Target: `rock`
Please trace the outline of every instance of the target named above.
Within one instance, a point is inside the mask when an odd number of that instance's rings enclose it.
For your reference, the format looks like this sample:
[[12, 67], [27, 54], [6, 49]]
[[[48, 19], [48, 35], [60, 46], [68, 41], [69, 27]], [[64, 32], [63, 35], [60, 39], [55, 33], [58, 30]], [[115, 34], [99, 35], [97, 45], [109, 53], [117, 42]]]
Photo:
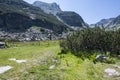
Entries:
[[17, 64], [18, 63], [28, 62], [26, 60], [16, 60]]
[[101, 60], [106, 59], [107, 59], [107, 56], [103, 54], [99, 54], [101, 55], [97, 55], [96, 58], [97, 59]]
[[103, 71], [110, 77], [120, 76], [120, 73], [114, 69], [110, 68], [108, 68]]
[[15, 58], [11, 58], [8, 60], [15, 61], [18, 63], [28, 62], [26, 61], [28, 60], [18, 60]]
[[56, 66], [54, 65], [52, 65], [48, 68], [51, 69], [52, 69]]
[[14, 67], [10, 66], [6, 65], [8, 66], [0, 66], [0, 74], [1, 74], [11, 69], [12, 68]]
[[5, 48], [6, 46], [5, 47], [5, 42], [0, 42], [0, 48]]

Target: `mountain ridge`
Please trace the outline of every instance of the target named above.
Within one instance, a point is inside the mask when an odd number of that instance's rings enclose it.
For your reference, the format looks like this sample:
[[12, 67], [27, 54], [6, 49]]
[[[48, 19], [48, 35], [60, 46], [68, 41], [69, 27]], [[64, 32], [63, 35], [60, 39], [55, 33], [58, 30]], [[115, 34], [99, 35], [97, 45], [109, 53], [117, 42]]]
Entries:
[[90, 27], [97, 26], [102, 27], [103, 26], [107, 29], [119, 29], [120, 27], [120, 15], [118, 15], [118, 16], [113, 18], [103, 19], [98, 22], [94, 24], [89, 25], [92, 26]]
[[[59, 20], [68, 26], [72, 28], [73, 26], [73, 30], [75, 27], [81, 28], [85, 28], [83, 27], [88, 26], [86, 24], [80, 15], [75, 12], [71, 11], [62, 11], [62, 10], [58, 4], [56, 3], [47, 3], [40, 1], [35, 1], [33, 4], [33, 6], [39, 7], [40, 8], [45, 12], [48, 14], [52, 14], [58, 18], [58, 20]], [[51, 5], [54, 5], [54, 7], [51, 7]]]

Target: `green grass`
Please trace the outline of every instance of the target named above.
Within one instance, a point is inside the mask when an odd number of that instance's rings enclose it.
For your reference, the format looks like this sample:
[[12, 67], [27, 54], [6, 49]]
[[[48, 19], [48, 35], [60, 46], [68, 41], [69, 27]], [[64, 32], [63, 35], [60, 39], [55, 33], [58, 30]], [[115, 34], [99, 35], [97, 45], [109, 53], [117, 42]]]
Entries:
[[[49, 69], [50, 64], [48, 63], [44, 65], [40, 66], [40, 65], [35, 66], [30, 69], [26, 70], [29, 72], [25, 74], [20, 78], [23, 79], [28, 80], [32, 79], [37, 80], [115, 80], [120, 79], [120, 77], [103, 77], [105, 76], [104, 69], [109, 68], [116, 68], [113, 66], [114, 64], [99, 63], [95, 64], [91, 61], [87, 59], [84, 61], [83, 61], [79, 58], [75, 56], [70, 53], [69, 54], [65, 54], [59, 55], [57, 57], [58, 60], [60, 60], [60, 63], [56, 64], [57, 63], [53, 63], [57, 66], [55, 68], [51, 70], [52, 69]], [[117, 65], [119, 65], [118, 63], [117, 61]], [[53, 61], [49, 62], [52, 63], [52, 62]], [[49, 59], [48, 61], [50, 61]]]
[[[5, 49], [0, 49], [0, 66], [9, 65], [13, 66], [14, 67], [10, 70], [2, 74], [0, 74], [0, 80], [9, 80], [7, 79], [16, 80], [120, 80], [120, 77], [114, 77], [110, 78], [108, 77], [104, 77], [105, 73], [104, 74], [104, 69], [109, 68], [115, 68], [114, 65], [120, 65], [120, 63], [119, 59], [115, 59], [116, 63], [117, 64], [110, 64], [97, 62], [99, 63], [95, 64], [90, 60], [86, 59], [83, 61], [78, 57], [75, 56], [70, 53], [66, 54], [62, 54], [58, 55], [59, 51], [60, 53], [59, 41], [42, 41], [40, 42], [12, 42], [8, 44], [12, 47]], [[28, 61], [25, 63], [23, 63], [19, 64], [13, 61], [9, 61], [8, 59], [10, 58], [25, 59]], [[48, 68], [52, 65], [55, 65], [55, 68], [51, 69]], [[52, 60], [54, 57], [55, 61], [57, 58], [57, 61], [56, 62]], [[44, 61], [47, 63], [42, 63], [42, 61]], [[120, 71], [119, 69], [116, 70]]]
[[[0, 49], [0, 66], [2, 66], [9, 65], [14, 67], [14, 68], [5, 73], [0, 75], [0, 79], [7, 79], [12, 78], [10, 79], [16, 78], [25, 73], [27, 69], [29, 69], [34, 66], [40, 64], [41, 60], [43, 59], [47, 59], [47, 58], [56, 56], [59, 51], [59, 48], [58, 41], [44, 41], [40, 42], [18, 42], [10, 43], [8, 44], [12, 47], [5, 49]], [[11, 61], [7, 60], [10, 58], [22, 59], [26, 59], [27, 61], [27, 63], [23, 63], [19, 64], [13, 61]]]

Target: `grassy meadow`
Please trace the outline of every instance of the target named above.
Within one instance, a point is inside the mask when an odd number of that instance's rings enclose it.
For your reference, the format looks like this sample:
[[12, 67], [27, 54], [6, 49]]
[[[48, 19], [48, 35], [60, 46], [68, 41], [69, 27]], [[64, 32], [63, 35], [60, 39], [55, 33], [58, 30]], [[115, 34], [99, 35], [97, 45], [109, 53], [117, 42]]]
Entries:
[[[90, 60], [86, 59], [84, 61], [78, 57], [77, 57], [70, 53], [66, 54], [58, 54], [61, 50], [59, 46], [59, 41], [42, 41], [38, 42], [10, 42], [8, 43], [10, 47], [11, 48], [1, 49], [0, 50], [0, 66], [11, 65], [13, 68], [6, 72], [2, 74], [0, 74], [0, 80], [120, 80], [120, 77], [109, 77], [104, 73], [104, 69], [107, 68], [115, 68], [114, 65], [120, 65], [119, 59], [115, 59], [115, 64], [99, 63], [101, 62], [99, 62], [95, 64]], [[9, 60], [10, 58], [23, 59], [27, 60], [27, 62], [23, 63], [16, 63], [15, 61], [11, 61]], [[54, 66], [54, 67], [50, 69], [50, 66]], [[119, 69], [116, 70], [120, 71]]]

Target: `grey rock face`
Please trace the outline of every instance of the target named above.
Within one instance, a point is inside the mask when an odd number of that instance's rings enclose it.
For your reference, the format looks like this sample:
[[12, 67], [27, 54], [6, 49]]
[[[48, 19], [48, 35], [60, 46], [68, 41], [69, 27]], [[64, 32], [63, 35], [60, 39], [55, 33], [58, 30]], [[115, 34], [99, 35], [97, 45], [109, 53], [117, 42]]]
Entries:
[[42, 9], [45, 13], [52, 14], [56, 15], [57, 13], [61, 12], [61, 10], [58, 4], [54, 3], [47, 3], [39, 1], [35, 1], [33, 4], [33, 5]]
[[85, 25], [86, 27], [86, 24], [80, 15], [74, 12], [70, 11], [63, 11], [59, 13], [57, 13], [57, 16], [64, 22], [72, 27], [76, 27], [83, 28]]

